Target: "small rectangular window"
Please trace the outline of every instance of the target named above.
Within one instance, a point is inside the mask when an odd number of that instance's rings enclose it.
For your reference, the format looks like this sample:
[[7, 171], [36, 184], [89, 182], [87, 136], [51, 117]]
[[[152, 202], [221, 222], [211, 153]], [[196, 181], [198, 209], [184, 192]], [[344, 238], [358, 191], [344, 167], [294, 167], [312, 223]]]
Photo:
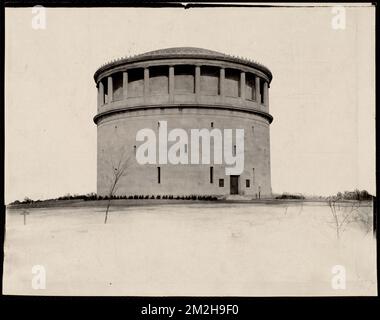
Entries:
[[255, 168], [253, 168], [253, 173], [252, 182], [254, 185], [255, 181]]
[[250, 181], [248, 178], [246, 181], [246, 187], [249, 188], [250, 188]]
[[215, 127], [214, 126], [214, 122], [211, 122], [211, 128]]
[[157, 166], [158, 172], [158, 184], [162, 183], [161, 182], [161, 170], [160, 169], [162, 168], [158, 167]]
[[210, 183], [213, 183], [213, 167], [210, 167]]
[[219, 179], [219, 187], [224, 187], [224, 179]]
[[234, 145], [233, 148], [233, 156], [236, 156], [236, 145]]

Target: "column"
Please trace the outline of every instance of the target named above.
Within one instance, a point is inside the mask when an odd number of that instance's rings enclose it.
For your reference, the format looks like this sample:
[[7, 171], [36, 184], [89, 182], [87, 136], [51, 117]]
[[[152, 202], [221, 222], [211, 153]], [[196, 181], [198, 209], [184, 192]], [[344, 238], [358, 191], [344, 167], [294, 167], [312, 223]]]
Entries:
[[123, 73], [123, 98], [126, 99], [128, 98], [128, 92], [127, 94], [128, 88], [128, 72], [126, 71], [124, 72]]
[[144, 97], [147, 97], [149, 94], [149, 68], [144, 68]]
[[200, 95], [200, 89], [201, 89], [200, 85], [200, 81], [201, 73], [200, 66], [196, 65], [198, 66], [195, 66], [195, 89], [196, 99], [198, 99]]
[[245, 95], [246, 83], [245, 72], [242, 71], [240, 74], [240, 98], [244, 100], [245, 100]]
[[225, 93], [225, 68], [221, 68], [220, 71], [219, 86], [220, 86], [219, 90], [220, 96], [224, 97]]
[[98, 86], [99, 102], [99, 106], [105, 105], [104, 104], [104, 86], [102, 82], [103, 81], [99, 81]]
[[255, 95], [256, 101], [259, 105], [261, 103], [260, 86], [260, 78], [257, 76], [255, 76]]
[[264, 106], [267, 107], [268, 107], [269, 103], [268, 85], [268, 83], [266, 80], [263, 85], [264, 102]]
[[175, 90], [174, 83], [175, 79], [174, 70], [174, 66], [169, 66], [169, 101], [172, 102], [174, 101], [174, 88]]
[[107, 103], [109, 103], [113, 101], [113, 81], [112, 76], [108, 76], [108, 91], [107, 93], [108, 99]]

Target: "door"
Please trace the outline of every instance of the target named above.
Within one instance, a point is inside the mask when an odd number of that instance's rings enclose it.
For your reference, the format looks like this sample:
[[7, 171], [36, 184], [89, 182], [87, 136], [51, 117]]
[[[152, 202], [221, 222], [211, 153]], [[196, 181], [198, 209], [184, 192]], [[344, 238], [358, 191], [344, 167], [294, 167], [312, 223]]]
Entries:
[[235, 175], [231, 175], [230, 178], [230, 194], [238, 194], [239, 190], [239, 176]]

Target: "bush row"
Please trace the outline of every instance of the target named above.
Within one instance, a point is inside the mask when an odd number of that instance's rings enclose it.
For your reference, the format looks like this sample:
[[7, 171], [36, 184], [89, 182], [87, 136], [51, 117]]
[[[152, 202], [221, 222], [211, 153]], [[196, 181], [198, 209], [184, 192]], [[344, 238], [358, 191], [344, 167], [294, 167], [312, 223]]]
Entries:
[[372, 200], [373, 196], [368, 193], [368, 191], [364, 190], [359, 190], [357, 189], [353, 191], [344, 191], [343, 193], [339, 192], [336, 194], [337, 198], [347, 200], [357, 200], [361, 201], [366, 200]]
[[[74, 200], [93, 201], [98, 200], [121, 199], [159, 199], [182, 200], [198, 200], [213, 201], [217, 200], [217, 196], [207, 195], [194, 195], [182, 196], [176, 195], [178, 196], [172, 195], [124, 195], [102, 196], [98, 195], [94, 193], [90, 193], [85, 195], [72, 195], [68, 194], [54, 199], [49, 199], [44, 201], [51, 201]], [[30, 204], [38, 202], [44, 202], [41, 200], [33, 200], [27, 197], [22, 201], [17, 200], [11, 203], [11, 205], [24, 204]]]
[[[156, 199], [183, 200], [199, 200], [214, 201], [218, 199], [216, 196], [208, 195], [191, 195], [183, 196], [176, 195], [178, 196], [172, 195], [131, 195], [127, 196], [125, 195], [123, 196], [99, 196], [98, 195], [97, 200], [120, 199], [135, 199], [133, 200], [142, 199]], [[91, 200], [93, 199], [88, 199]]]

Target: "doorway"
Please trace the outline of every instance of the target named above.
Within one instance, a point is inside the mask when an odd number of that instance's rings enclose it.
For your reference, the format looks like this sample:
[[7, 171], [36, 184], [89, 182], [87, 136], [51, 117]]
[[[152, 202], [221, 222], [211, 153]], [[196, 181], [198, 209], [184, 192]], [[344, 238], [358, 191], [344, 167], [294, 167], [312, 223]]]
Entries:
[[239, 192], [239, 176], [237, 175], [231, 175], [230, 178], [230, 194], [238, 194]]

